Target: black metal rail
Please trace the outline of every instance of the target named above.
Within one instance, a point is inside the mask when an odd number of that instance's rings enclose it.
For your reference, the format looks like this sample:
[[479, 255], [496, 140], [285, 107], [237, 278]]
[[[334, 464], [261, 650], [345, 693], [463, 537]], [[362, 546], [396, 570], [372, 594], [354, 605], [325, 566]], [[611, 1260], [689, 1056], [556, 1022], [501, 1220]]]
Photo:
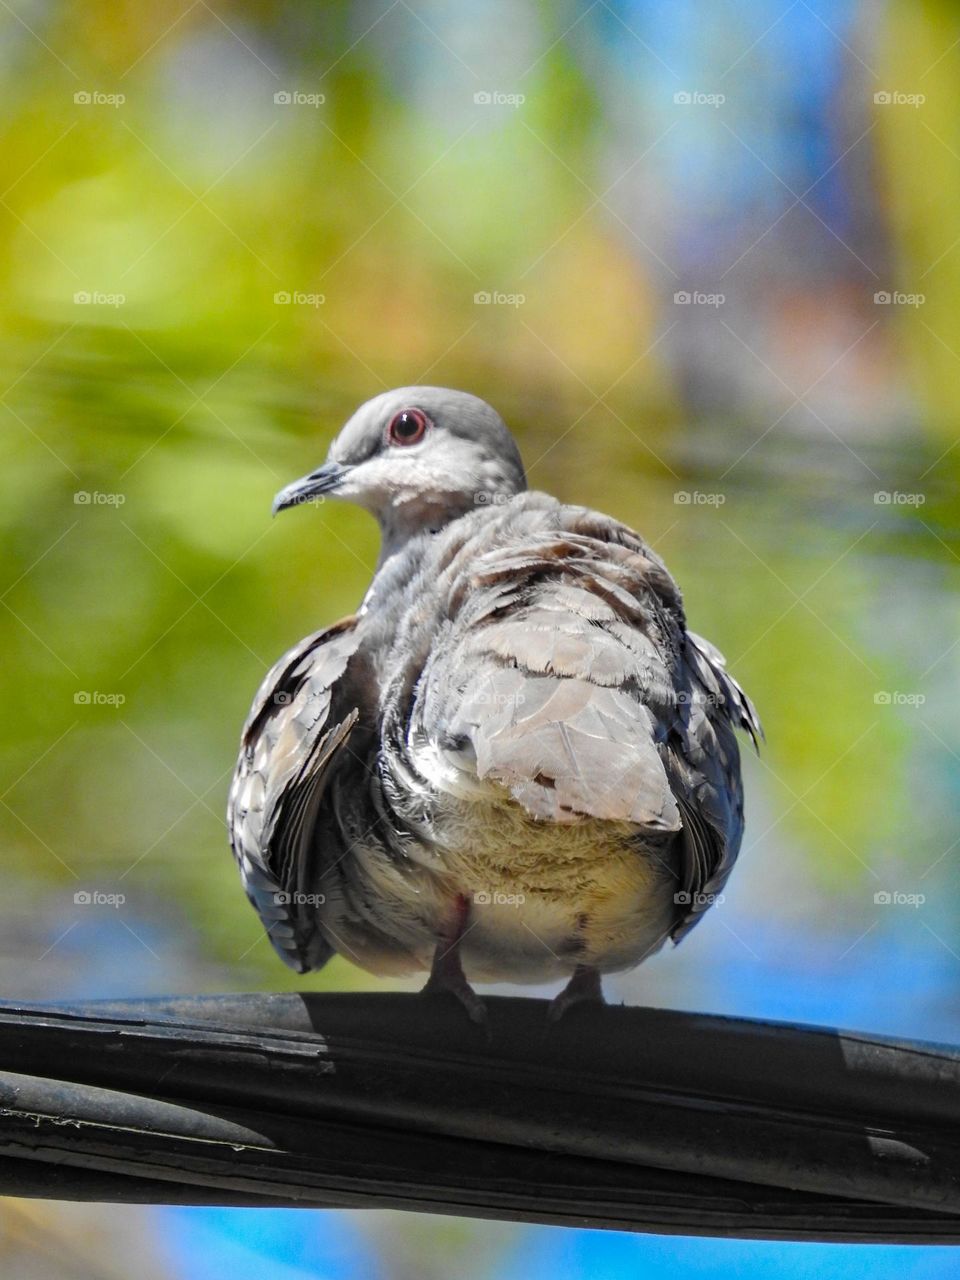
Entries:
[[238, 995], [30, 1007], [0, 1004], [0, 1194], [152, 1203], [385, 1207], [632, 1230], [785, 1239], [934, 1243], [960, 1242], [960, 1049], [838, 1031], [647, 1009], [582, 1007], [550, 1025], [542, 1000], [488, 998], [491, 1036], [486, 1038], [451, 999], [393, 995]]

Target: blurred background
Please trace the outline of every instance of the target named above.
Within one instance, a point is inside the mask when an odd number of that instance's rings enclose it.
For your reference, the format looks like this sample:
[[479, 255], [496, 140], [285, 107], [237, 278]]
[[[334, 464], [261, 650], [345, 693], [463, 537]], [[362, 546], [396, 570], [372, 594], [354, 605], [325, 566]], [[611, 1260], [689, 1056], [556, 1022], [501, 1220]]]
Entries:
[[[684, 588], [691, 625], [717, 643], [758, 705], [769, 739], [759, 760], [747, 754], [748, 835], [725, 899], [682, 946], [607, 984], [611, 999], [956, 1041], [960, 1035], [958, 882], [960, 779], [960, 423], [960, 5], [929, 0], [720, 0], [716, 2], [363, 0], [350, 3], [104, 0], [2, 3], [0, 155], [0, 698], [0, 833], [5, 881], [0, 907], [0, 998], [51, 999], [185, 992], [384, 987], [338, 959], [304, 982], [277, 961], [238, 885], [221, 818], [240, 725], [264, 669], [301, 635], [354, 609], [377, 558], [376, 526], [363, 512], [329, 503], [270, 520], [272, 493], [322, 460], [329, 440], [357, 403], [390, 386], [427, 381], [471, 390], [494, 403], [518, 435], [534, 486], [617, 515], [655, 543]], [[424, 1277], [706, 1275], [954, 1276], [950, 1251], [687, 1241], [374, 1213], [136, 1209], [7, 1200], [0, 1203], [0, 1261], [9, 1276], [78, 1277], [185, 1277]]]

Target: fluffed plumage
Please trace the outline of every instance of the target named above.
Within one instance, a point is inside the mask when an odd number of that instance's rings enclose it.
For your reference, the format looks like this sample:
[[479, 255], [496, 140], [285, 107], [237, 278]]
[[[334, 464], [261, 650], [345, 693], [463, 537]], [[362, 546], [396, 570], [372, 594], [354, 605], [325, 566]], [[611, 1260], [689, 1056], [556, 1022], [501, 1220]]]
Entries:
[[[364, 405], [334, 444], [330, 463], [277, 498], [282, 507], [320, 489], [341, 488], [378, 514], [385, 538], [380, 566], [358, 615], [307, 637], [267, 674], [246, 724], [227, 818], [244, 885], [282, 959], [300, 972], [321, 966], [335, 950], [375, 973], [403, 973], [460, 960], [467, 979], [526, 982], [628, 968], [693, 927], [727, 881], [742, 840], [743, 803], [736, 729], [761, 734], [754, 709], [713, 646], [687, 630], [680, 593], [662, 561], [639, 535], [611, 518], [528, 490], [512, 439], [488, 405], [442, 388], [406, 388]], [[429, 426], [412, 445], [390, 439], [394, 420], [417, 409]]]

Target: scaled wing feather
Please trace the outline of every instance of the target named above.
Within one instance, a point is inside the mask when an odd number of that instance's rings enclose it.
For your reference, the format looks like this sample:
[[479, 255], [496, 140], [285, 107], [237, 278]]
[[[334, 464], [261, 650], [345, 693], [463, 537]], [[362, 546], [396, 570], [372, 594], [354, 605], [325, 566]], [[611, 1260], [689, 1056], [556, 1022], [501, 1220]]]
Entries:
[[316, 928], [314, 911], [300, 909], [301, 886], [317, 877], [307, 864], [314, 856], [336, 858], [340, 850], [314, 850], [314, 825], [331, 770], [344, 750], [360, 713], [343, 687], [347, 666], [357, 646], [356, 619], [351, 617], [332, 627], [312, 634], [282, 657], [264, 679], [245, 726], [228, 804], [228, 823], [232, 846], [246, 891], [280, 957], [299, 973], [322, 965], [333, 952]]
[[690, 929], [726, 880], [739, 848], [743, 818], [736, 727], [761, 735], [755, 711], [712, 645], [687, 630], [679, 591], [659, 557], [633, 531], [608, 518], [576, 508], [559, 507], [556, 527], [513, 538], [473, 560], [469, 589], [455, 588], [452, 623], [437, 639], [424, 671], [418, 733], [441, 724], [450, 760], [506, 787], [533, 818], [564, 824], [592, 818], [633, 824], [640, 840], [661, 848], [664, 837], [675, 842], [678, 872], [675, 939]]

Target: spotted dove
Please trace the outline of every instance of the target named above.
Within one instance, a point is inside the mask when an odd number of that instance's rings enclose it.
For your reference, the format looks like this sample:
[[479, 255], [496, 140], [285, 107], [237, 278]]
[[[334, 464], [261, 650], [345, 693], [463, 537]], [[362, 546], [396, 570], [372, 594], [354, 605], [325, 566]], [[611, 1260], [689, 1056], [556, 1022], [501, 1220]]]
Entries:
[[636, 532], [605, 515], [528, 490], [518, 447], [498, 413], [474, 395], [416, 385], [385, 393], [360, 407], [333, 442], [326, 464], [278, 493], [274, 511], [332, 496], [354, 501], [378, 518], [383, 544], [374, 578], [357, 613], [308, 636], [284, 655], [265, 677], [248, 718], [229, 798], [228, 825], [243, 884], [279, 956], [298, 973], [322, 967], [336, 951], [375, 974], [431, 973], [425, 991], [451, 990], [479, 1022], [485, 1014], [471, 981], [531, 983], [567, 978], [554, 1012], [600, 994], [600, 974], [630, 968], [691, 929], [723, 888], [742, 843], [743, 811], [737, 727], [760, 736], [756, 712], [712, 645], [687, 629], [680, 592], [661, 559]]

